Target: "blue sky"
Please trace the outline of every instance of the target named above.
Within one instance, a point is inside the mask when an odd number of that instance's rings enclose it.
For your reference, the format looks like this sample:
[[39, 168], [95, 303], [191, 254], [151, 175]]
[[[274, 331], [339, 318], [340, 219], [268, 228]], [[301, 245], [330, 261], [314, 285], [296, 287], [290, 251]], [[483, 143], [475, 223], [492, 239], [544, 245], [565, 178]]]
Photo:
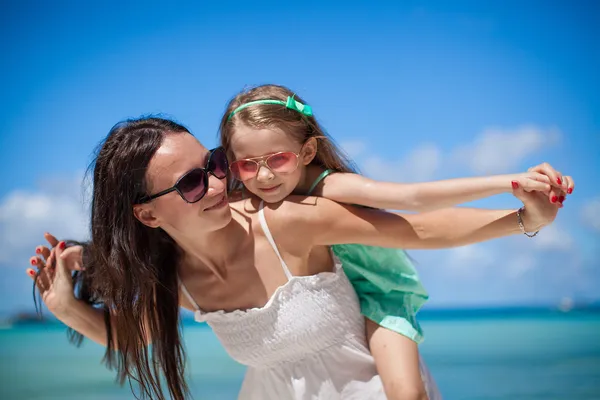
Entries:
[[[184, 123], [207, 145], [215, 143], [218, 123], [227, 101], [245, 86], [266, 83], [285, 84], [305, 97], [328, 132], [353, 155], [366, 174], [388, 180], [415, 181], [495, 173], [518, 172], [545, 160], [576, 179], [577, 187], [553, 226], [534, 239], [514, 237], [453, 250], [412, 252], [431, 297], [430, 307], [555, 303], [568, 296], [583, 302], [600, 299], [600, 190], [597, 184], [600, 170], [600, 80], [596, 72], [600, 70], [600, 7], [591, 1], [467, 2], [456, 1], [404, 2], [226, 2], [162, 4], [147, 2], [112, 3], [90, 6], [65, 1], [60, 3], [24, 2], [5, 7], [0, 18], [0, 44], [3, 56], [0, 78], [0, 170], [0, 270], [5, 275], [0, 286], [0, 312], [31, 309], [31, 283], [24, 273], [30, 253], [46, 229], [66, 238], [86, 235], [86, 218], [81, 179], [95, 146], [118, 120], [147, 113], [164, 113]], [[476, 207], [519, 207], [510, 194], [475, 203]]]

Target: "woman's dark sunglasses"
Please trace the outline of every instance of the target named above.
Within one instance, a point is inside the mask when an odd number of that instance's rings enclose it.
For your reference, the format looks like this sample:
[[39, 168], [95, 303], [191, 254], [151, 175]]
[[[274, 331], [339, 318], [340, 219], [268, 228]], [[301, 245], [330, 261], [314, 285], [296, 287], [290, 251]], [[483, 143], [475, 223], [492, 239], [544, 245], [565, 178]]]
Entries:
[[138, 204], [147, 203], [154, 199], [172, 192], [176, 190], [185, 202], [189, 203], [195, 203], [202, 199], [205, 195], [208, 189], [209, 173], [219, 179], [223, 179], [227, 176], [228, 166], [228, 162], [226, 154], [223, 148], [219, 147], [210, 151], [207, 163], [205, 168], [197, 168], [189, 171], [179, 178], [173, 187], [162, 191], [153, 195], [147, 195], [141, 198]]

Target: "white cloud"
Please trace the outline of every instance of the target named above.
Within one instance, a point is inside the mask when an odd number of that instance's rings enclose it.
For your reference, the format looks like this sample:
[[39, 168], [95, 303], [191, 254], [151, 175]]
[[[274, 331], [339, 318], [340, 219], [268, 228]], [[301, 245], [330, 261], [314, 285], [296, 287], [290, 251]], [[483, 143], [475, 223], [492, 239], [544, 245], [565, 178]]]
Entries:
[[340, 142], [340, 146], [347, 155], [351, 158], [355, 158], [363, 154], [367, 147], [366, 143], [361, 140], [350, 140], [348, 141]]
[[[421, 278], [430, 295], [429, 305], [433, 307], [442, 307], [464, 305], [476, 306], [513, 303], [517, 304], [558, 303], [562, 297], [568, 296], [578, 301], [598, 300], [598, 269], [593, 261], [582, 258], [581, 249], [568, 232], [561, 231], [559, 227], [555, 230], [544, 229], [536, 238], [530, 240], [519, 235], [458, 248], [445, 250], [412, 252]], [[546, 233], [548, 238], [536, 244]]]
[[427, 144], [413, 150], [403, 162], [403, 169], [407, 175], [407, 181], [422, 181], [431, 180], [439, 168], [442, 160], [442, 154], [440, 149], [436, 146], [432, 144]]
[[460, 269], [467, 268], [477, 267], [479, 268], [491, 265], [495, 261], [492, 253], [481, 244], [475, 244], [454, 248], [449, 251], [449, 264], [455, 267], [462, 268]]
[[442, 160], [442, 154], [440, 149], [436, 146], [432, 144], [425, 144], [415, 149], [403, 159], [399, 161], [387, 161], [379, 157], [372, 157], [368, 158], [362, 163], [364, 172], [366, 175], [379, 180], [409, 182], [420, 182], [432, 180], [439, 168]]
[[[511, 129], [489, 128], [473, 138], [472, 142], [457, 146], [445, 153], [435, 144], [425, 143], [413, 150], [401, 159], [393, 160], [388, 160], [378, 156], [367, 157], [358, 161], [366, 175], [379, 180], [407, 182], [420, 182], [433, 180], [448, 171], [463, 171], [463, 175], [499, 174], [517, 171], [524, 168], [521, 164], [532, 155], [543, 149], [557, 144], [560, 140], [561, 134], [559, 130], [554, 128], [545, 129], [531, 125]], [[362, 156], [367, 153], [368, 145], [364, 140], [351, 140], [343, 143], [343, 147], [351, 157], [356, 158]], [[465, 169], [469, 174], [464, 173]]]
[[574, 241], [571, 235], [563, 229], [561, 229], [556, 223], [542, 229], [538, 235], [534, 238], [532, 240], [536, 248], [543, 250], [568, 251], [573, 248]]
[[513, 172], [528, 157], [544, 148], [557, 144], [561, 136], [559, 130], [554, 128], [544, 129], [532, 125], [519, 127], [514, 129], [488, 128], [475, 138], [474, 142], [459, 147], [454, 150], [451, 156], [452, 161], [466, 166], [473, 172], [477, 174], [495, 174]]
[[515, 279], [522, 277], [527, 272], [532, 270], [537, 267], [537, 257], [530, 252], [522, 252], [513, 257], [508, 259], [504, 267], [508, 278]]
[[60, 238], [81, 240], [88, 237], [88, 215], [81, 191], [81, 178], [64, 180], [52, 179], [52, 186], [46, 185], [44, 189], [36, 191], [13, 191], [0, 200], [0, 264], [7, 266], [26, 266], [29, 257], [34, 256], [34, 247], [44, 243], [43, 233], [47, 231], [54, 234]]
[[582, 208], [581, 213], [581, 217], [583, 221], [586, 225], [599, 232], [600, 232], [600, 197], [588, 201]]
[[440, 251], [445, 255], [439, 259], [444, 269], [451, 271], [449, 279], [486, 280], [491, 281], [495, 280], [506, 281], [521, 279], [524, 275], [556, 263], [558, 259], [569, 259], [571, 263], [562, 265], [561, 271], [570, 271], [573, 262], [578, 263], [576, 255], [577, 251], [574, 240], [570, 233], [554, 224], [543, 229], [535, 238], [529, 239], [517, 235], [510, 237]]
[[491, 253], [485, 244], [478, 243], [454, 248], [443, 251], [448, 253], [444, 259], [444, 263], [443, 267], [449, 275], [450, 279], [465, 279], [469, 281], [478, 280], [486, 275], [486, 270], [492, 266], [495, 261], [493, 253]]

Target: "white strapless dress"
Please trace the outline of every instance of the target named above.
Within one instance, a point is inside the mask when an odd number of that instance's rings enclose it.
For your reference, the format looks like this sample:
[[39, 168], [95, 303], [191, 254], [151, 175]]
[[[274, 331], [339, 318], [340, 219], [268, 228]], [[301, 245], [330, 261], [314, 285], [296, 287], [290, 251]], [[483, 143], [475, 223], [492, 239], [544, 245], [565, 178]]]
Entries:
[[[335, 267], [333, 272], [324, 272], [311, 276], [292, 276], [277, 249], [264, 218], [264, 212], [262, 202], [259, 213], [262, 227], [274, 250], [279, 257], [288, 281], [277, 289], [265, 306], [243, 311], [223, 312], [202, 312], [182, 284], [182, 291], [196, 307], [195, 320], [209, 324], [230, 356], [248, 367], [239, 396], [243, 400], [373, 400], [386, 399], [381, 381], [366, 343], [364, 318], [361, 314], [357, 296], [338, 259], [334, 257]], [[421, 372], [431, 400], [441, 398], [425, 366], [422, 362]]]

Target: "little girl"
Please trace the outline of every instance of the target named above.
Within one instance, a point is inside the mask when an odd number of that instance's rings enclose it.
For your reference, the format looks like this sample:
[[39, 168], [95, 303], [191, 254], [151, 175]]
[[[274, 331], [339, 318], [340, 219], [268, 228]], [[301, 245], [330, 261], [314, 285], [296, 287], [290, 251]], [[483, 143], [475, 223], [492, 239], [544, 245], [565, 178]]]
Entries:
[[[555, 195], [567, 190], [568, 183], [551, 171], [544, 176], [544, 165], [528, 173], [412, 184], [387, 183], [370, 180], [358, 174], [350, 161], [336, 146], [316, 121], [311, 108], [299, 97], [285, 87], [273, 85], [263, 85], [238, 94], [229, 103], [220, 125], [221, 144], [231, 158], [232, 190], [233, 195], [245, 189], [269, 203], [279, 202], [292, 193], [326, 197], [335, 201], [385, 209], [422, 211], [446, 207], [509, 191], [519, 185], [528, 191], [538, 190], [549, 194], [551, 201], [563, 203], [564, 197]], [[336, 245], [331, 248], [341, 262], [359, 297], [362, 313], [366, 317], [367, 339], [387, 396], [391, 399], [407, 399], [438, 398], [437, 394], [425, 392], [425, 387], [436, 387], [423, 382], [427, 377], [418, 353], [418, 345], [423, 339], [423, 332], [416, 319], [416, 314], [428, 297], [408, 256], [402, 251], [358, 245]]]

